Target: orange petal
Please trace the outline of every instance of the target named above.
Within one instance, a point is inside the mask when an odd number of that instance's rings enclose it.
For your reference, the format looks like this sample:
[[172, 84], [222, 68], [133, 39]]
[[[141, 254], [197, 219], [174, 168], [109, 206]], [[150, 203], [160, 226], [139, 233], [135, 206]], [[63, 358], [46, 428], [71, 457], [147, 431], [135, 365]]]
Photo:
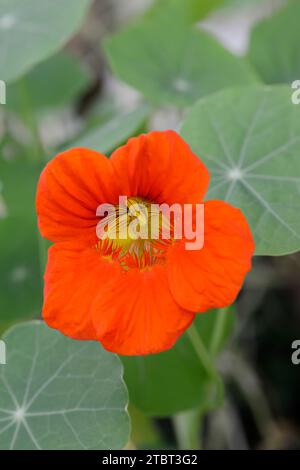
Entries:
[[109, 262], [102, 258], [101, 254], [94, 249], [86, 249], [76, 243], [58, 243], [50, 248], [45, 276], [43, 318], [50, 327], [57, 329], [67, 336], [77, 339], [96, 339], [95, 333], [91, 320], [91, 313], [92, 305], [101, 288], [101, 284], [110, 276], [116, 276], [120, 269], [117, 263]]
[[195, 312], [203, 312], [212, 308], [223, 308], [233, 303], [241, 288], [247, 273], [251, 268], [251, 260], [255, 248], [253, 238], [248, 223], [239, 209], [234, 208], [225, 202], [219, 201], [207, 201], [205, 205], [204, 247], [197, 251], [189, 251], [185, 249], [185, 241], [176, 242], [168, 251], [168, 278], [172, 294], [176, 300], [182, 307]]
[[118, 278], [103, 286], [95, 302], [92, 315], [95, 330], [100, 341], [107, 350], [124, 355], [141, 355], [160, 352], [171, 348], [177, 339], [189, 326], [194, 318], [193, 314], [182, 309], [174, 300], [169, 289], [165, 266], [155, 265], [151, 269], [143, 270], [134, 269], [121, 273]]
[[155, 131], [129, 140], [127, 144], [114, 152], [110, 160], [113, 166], [117, 178], [122, 186], [121, 195], [144, 197], [152, 202], [163, 203], [192, 203], [201, 202], [207, 190], [209, 182], [209, 174], [207, 169], [178, 134], [173, 131]]
[[113, 191], [116, 186], [109, 160], [104, 156], [94, 151], [76, 148], [60, 154], [47, 164], [41, 175], [38, 186], [36, 201], [39, 228], [43, 236], [54, 242], [61, 241], [83, 239], [88, 240], [90, 245], [96, 241], [96, 225], [99, 220], [96, 216], [97, 207], [102, 203], [116, 203], [118, 199], [118, 193]]

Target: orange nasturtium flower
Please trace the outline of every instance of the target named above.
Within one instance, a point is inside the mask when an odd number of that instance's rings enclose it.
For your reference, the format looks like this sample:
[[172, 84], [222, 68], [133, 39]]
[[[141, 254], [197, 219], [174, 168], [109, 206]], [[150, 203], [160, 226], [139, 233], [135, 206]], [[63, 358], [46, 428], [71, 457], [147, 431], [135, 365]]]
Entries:
[[157, 240], [99, 240], [96, 233], [99, 217], [95, 214], [100, 203], [117, 206], [120, 196], [127, 196], [128, 201], [143, 201], [147, 204], [201, 204], [209, 185], [209, 171], [178, 134], [172, 131], [154, 132], [133, 139], [113, 153], [110, 159], [92, 150], [77, 148], [62, 153], [48, 163], [40, 178], [37, 194], [37, 210], [39, 227], [43, 236], [55, 243], [50, 247], [45, 277], [43, 317], [48, 325], [75, 339], [100, 341], [107, 350], [124, 355], [140, 355], [159, 352], [169, 349], [194, 320], [196, 313], [227, 306], [233, 303], [251, 266], [254, 247], [253, 238], [247, 222], [241, 211], [222, 201], [213, 200], [204, 202], [204, 247], [195, 251], [185, 249], [185, 239]]

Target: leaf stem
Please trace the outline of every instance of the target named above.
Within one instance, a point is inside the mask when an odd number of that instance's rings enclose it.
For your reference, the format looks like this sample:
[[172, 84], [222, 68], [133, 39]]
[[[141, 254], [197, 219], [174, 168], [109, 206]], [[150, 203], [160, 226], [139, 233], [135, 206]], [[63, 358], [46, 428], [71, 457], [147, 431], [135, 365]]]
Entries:
[[226, 316], [228, 312], [229, 308], [228, 307], [223, 309], [222, 309], [216, 313], [216, 320], [209, 348], [210, 353], [213, 357], [217, 354], [224, 332], [224, 327], [226, 324], [226, 320], [227, 320]]
[[31, 145], [32, 156], [30, 155], [32, 161], [36, 163], [43, 163], [43, 158], [44, 150], [42, 142], [41, 142], [35, 114], [34, 113], [31, 98], [28, 89], [26, 78], [23, 78], [18, 85], [21, 99], [22, 100], [23, 116], [25, 123], [28, 127], [31, 132], [32, 136], [32, 147]]
[[[29, 156], [35, 165], [37, 165], [42, 168], [44, 165], [44, 158], [45, 150], [43, 144], [41, 140], [35, 114], [33, 108], [31, 97], [29, 92], [27, 82], [25, 77], [19, 82], [19, 90], [22, 101], [23, 109], [23, 117], [27, 125], [31, 132], [32, 136], [32, 145], [29, 151]], [[47, 244], [38, 231], [37, 234], [41, 277], [43, 278], [45, 268], [47, 260]]]
[[173, 418], [173, 424], [179, 450], [201, 450], [201, 427], [202, 429], [201, 410], [199, 409], [195, 409], [184, 412], [176, 414]]
[[201, 363], [206, 370], [209, 376], [215, 380], [217, 373], [212, 362], [209, 354], [196, 328], [194, 322], [187, 331], [187, 333], [193, 346], [196, 353]]
[[201, 364], [205, 369], [207, 373], [212, 380], [215, 384], [216, 388], [215, 395], [212, 400], [211, 407], [217, 406], [222, 403], [224, 394], [224, 387], [222, 379], [219, 374], [215, 367], [209, 352], [207, 350], [194, 324], [192, 324], [190, 328], [186, 331], [188, 335]]

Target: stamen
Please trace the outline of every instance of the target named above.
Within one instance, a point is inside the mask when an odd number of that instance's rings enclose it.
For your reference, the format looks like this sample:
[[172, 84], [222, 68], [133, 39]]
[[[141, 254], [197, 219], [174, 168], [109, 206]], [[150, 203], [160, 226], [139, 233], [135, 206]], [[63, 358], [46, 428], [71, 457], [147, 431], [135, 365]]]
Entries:
[[[137, 197], [127, 199], [127, 206], [115, 206], [115, 212], [104, 219], [102, 227], [105, 235], [97, 244], [96, 249], [105, 257], [110, 260], [117, 260], [125, 271], [131, 268], [147, 269], [151, 265], [165, 263], [166, 259], [166, 251], [172, 240], [162, 238], [165, 231], [172, 233], [172, 228], [169, 221], [156, 209], [147, 201]], [[147, 236], [138, 236], [131, 230], [133, 222], [136, 232]]]

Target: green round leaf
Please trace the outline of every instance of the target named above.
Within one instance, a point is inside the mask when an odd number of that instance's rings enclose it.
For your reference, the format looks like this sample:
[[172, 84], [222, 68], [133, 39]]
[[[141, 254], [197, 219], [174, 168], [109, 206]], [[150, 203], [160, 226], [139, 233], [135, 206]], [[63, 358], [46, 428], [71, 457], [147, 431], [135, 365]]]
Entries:
[[198, 98], [223, 88], [237, 84], [248, 84], [258, 81], [247, 62], [234, 56], [222, 47], [215, 39], [205, 32], [189, 27], [182, 22], [180, 17], [172, 16], [171, 23], [169, 15], [151, 17], [147, 18], [106, 40], [105, 49], [114, 73], [120, 78], [143, 93], [146, 97], [159, 104], [168, 104], [183, 107], [194, 103]]
[[87, 9], [90, 4], [90, 0], [38, 0], [0, 0], [0, 40], [1, 46], [0, 63], [1, 79], [7, 82], [15, 80], [28, 71], [32, 66], [49, 57], [65, 44], [70, 37], [80, 26]]
[[300, 157], [300, 107], [292, 104], [290, 87], [284, 86], [265, 87], [261, 86], [226, 90], [198, 102], [191, 110], [184, 121], [181, 134], [208, 167], [212, 178], [207, 199], [223, 199], [242, 209], [251, 226], [256, 242], [256, 255], [282, 255], [300, 250]]
[[0, 367], [0, 394], [1, 398], [0, 419], [0, 449], [33, 450], [44, 449], [48, 450], [63, 449], [71, 450], [82, 449], [118, 449], [123, 447], [128, 440], [129, 430], [128, 414], [126, 410], [127, 402], [127, 394], [122, 377], [122, 366], [117, 356], [107, 352], [97, 342], [81, 342], [72, 340], [49, 328], [40, 321], [22, 324], [8, 331], [3, 338], [7, 351], [7, 364]]
[[7, 107], [8, 109], [21, 114], [29, 107], [34, 111], [70, 105], [87, 86], [89, 78], [80, 63], [71, 56], [65, 52], [61, 52], [39, 64], [25, 76], [16, 82], [7, 87]]
[[299, 30], [300, 16], [300, 3], [297, 1], [281, 9], [271, 17], [263, 21], [256, 26], [252, 32], [249, 53], [249, 58], [265, 82], [269, 84], [280, 83], [291, 83], [300, 78]]
[[[129, 390], [130, 401], [138, 408], [149, 415], [162, 416], [171, 415], [180, 411], [200, 406], [204, 409], [214, 405], [216, 385], [204, 367], [196, 353], [187, 332], [178, 341], [172, 349], [159, 354], [135, 357], [121, 357], [125, 367], [125, 380]], [[234, 316], [227, 312], [212, 312], [197, 315], [195, 323], [199, 336], [213, 358], [214, 354], [220, 352], [228, 336], [232, 331]], [[220, 322], [222, 326], [220, 331]]]
[[121, 113], [113, 117], [103, 124], [94, 128], [81, 137], [76, 141], [72, 143], [72, 146], [90, 148], [102, 153], [107, 154], [114, 150], [118, 146], [124, 142], [136, 132], [144, 123], [150, 112], [150, 107], [147, 105], [141, 105], [141, 106], [127, 113]]

